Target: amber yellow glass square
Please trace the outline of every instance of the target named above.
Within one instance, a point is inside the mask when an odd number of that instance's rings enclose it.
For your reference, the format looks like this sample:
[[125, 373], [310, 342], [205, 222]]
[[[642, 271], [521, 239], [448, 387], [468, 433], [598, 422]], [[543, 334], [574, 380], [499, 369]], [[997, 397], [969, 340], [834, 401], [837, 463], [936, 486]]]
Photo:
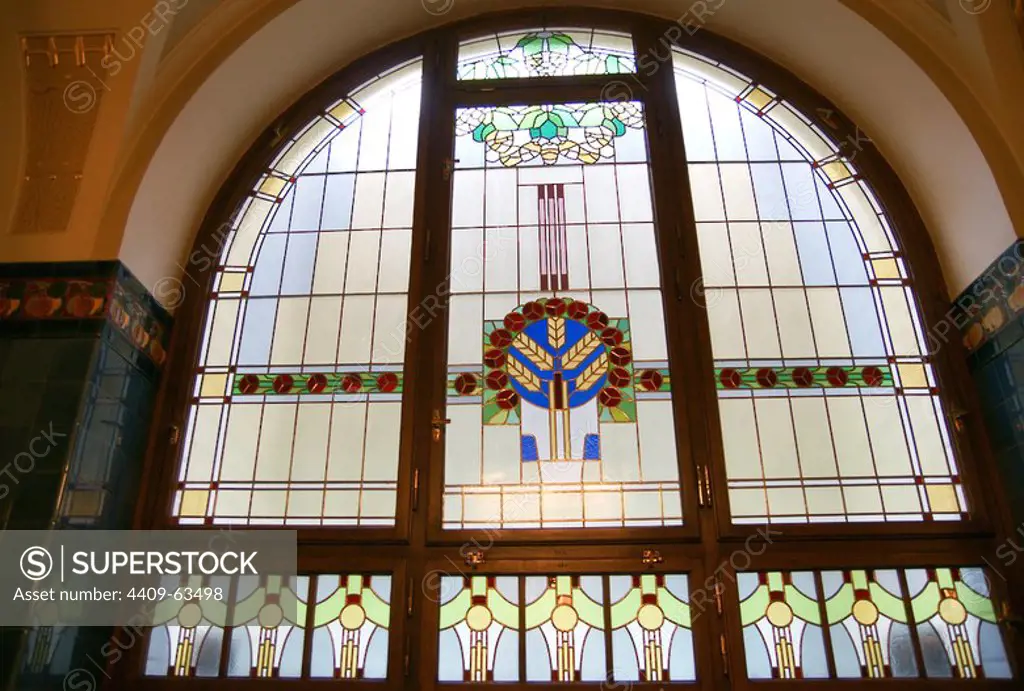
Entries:
[[260, 186], [259, 192], [276, 198], [280, 197], [282, 192], [288, 183], [288, 180], [274, 175], [269, 175]]
[[182, 493], [179, 515], [183, 517], [204, 517], [207, 512], [207, 506], [209, 495], [209, 490], [187, 490]]
[[202, 383], [200, 389], [200, 398], [215, 397], [221, 397], [226, 395], [226, 390], [228, 378], [228, 374], [209, 374], [203, 376]]
[[913, 388], [928, 388], [929, 385], [927, 375], [924, 366], [919, 364], [899, 364], [897, 367], [902, 388], [908, 389]]
[[899, 266], [896, 259], [890, 258], [885, 259], [876, 259], [871, 262], [877, 279], [897, 279], [901, 277]]
[[92, 517], [97, 516], [102, 512], [104, 493], [98, 490], [78, 490], [73, 492], [70, 498], [69, 507], [67, 513], [68, 517]]
[[347, 119], [351, 117], [356, 112], [352, 105], [347, 101], [343, 101], [327, 113], [342, 123], [346, 123]]
[[771, 103], [774, 97], [758, 87], [754, 87], [745, 97], [745, 100], [759, 110], [762, 110]]
[[957, 513], [961, 510], [954, 487], [950, 484], [938, 484], [934, 485], [926, 485], [926, 489], [929, 501], [931, 513]]
[[852, 171], [844, 161], [836, 160], [822, 165], [822, 169], [832, 182], [838, 182], [852, 177]]
[[245, 273], [224, 273], [221, 278], [218, 290], [221, 293], [236, 293], [241, 291], [244, 287]]

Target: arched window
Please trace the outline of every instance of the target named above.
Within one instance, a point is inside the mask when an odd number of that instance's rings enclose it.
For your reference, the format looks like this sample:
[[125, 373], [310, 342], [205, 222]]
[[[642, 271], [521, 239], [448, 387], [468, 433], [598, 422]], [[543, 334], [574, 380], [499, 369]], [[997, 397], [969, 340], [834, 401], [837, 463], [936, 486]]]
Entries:
[[892, 179], [869, 138], [796, 79], [732, 44], [635, 15], [566, 12], [468, 23], [404, 42], [343, 72], [305, 98], [274, 127], [272, 154], [256, 149], [243, 163], [196, 246], [208, 255], [208, 299], [185, 306], [204, 316], [189, 349], [198, 369], [183, 395], [170, 394], [167, 407], [185, 429], [173, 460], [146, 496], [165, 509], [151, 525], [298, 529], [300, 575], [223, 581], [224, 603], [189, 602], [160, 610], [146, 647], [143, 683], [177, 684], [224, 677], [348, 680], [350, 685], [425, 689], [468, 684], [689, 684], [708, 689], [772, 678], [814, 687], [836, 679], [978, 679], [1013, 676], [996, 617], [1001, 585], [987, 576], [976, 546], [993, 534], [970, 451], [952, 428], [940, 381], [950, 366], [946, 354], [929, 352], [911, 264], [931, 258], [905, 245], [916, 221]]

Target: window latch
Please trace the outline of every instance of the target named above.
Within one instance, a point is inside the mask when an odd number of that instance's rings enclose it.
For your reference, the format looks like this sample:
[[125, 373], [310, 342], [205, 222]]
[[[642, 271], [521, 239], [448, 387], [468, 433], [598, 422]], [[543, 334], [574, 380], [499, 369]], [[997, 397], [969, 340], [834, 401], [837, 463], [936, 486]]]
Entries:
[[440, 441], [443, 429], [452, 421], [450, 419], [442, 417], [440, 410], [434, 410], [433, 417], [431, 421], [432, 434], [432, 438], [434, 442]]

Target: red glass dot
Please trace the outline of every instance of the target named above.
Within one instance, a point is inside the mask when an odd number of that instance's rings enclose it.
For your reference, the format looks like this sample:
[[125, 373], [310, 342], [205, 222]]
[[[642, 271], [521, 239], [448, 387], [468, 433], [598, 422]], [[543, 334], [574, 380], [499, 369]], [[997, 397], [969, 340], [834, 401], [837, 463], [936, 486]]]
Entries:
[[831, 386], [836, 387], [844, 387], [850, 378], [846, 370], [840, 367], [830, 367], [827, 371], [826, 376]]
[[544, 316], [544, 308], [539, 302], [529, 302], [524, 305], [522, 311], [523, 315], [527, 321], [536, 321]]
[[348, 393], [358, 393], [363, 387], [362, 379], [358, 376], [350, 373], [349, 375], [345, 376], [341, 384], [343, 390]]
[[622, 396], [619, 390], [611, 387], [605, 387], [599, 394], [599, 402], [604, 406], [612, 408], [618, 406], [622, 401]]
[[664, 378], [662, 374], [656, 370], [646, 370], [639, 374], [638, 380], [641, 387], [648, 391], [655, 391], [660, 389], [664, 382]]
[[628, 365], [632, 360], [632, 354], [628, 349], [618, 346], [611, 349], [609, 353], [609, 357], [613, 364], [623, 366]]
[[764, 388], [772, 388], [776, 386], [778, 382], [778, 378], [774, 370], [770, 368], [764, 368], [758, 370], [756, 374], [756, 378], [759, 385]]
[[545, 307], [547, 314], [554, 316], [562, 316], [567, 310], [566, 304], [561, 298], [551, 298], [546, 302]]
[[602, 312], [596, 311], [588, 314], [586, 318], [587, 326], [593, 330], [601, 330], [607, 327], [609, 323], [609, 318]]
[[514, 312], [507, 314], [504, 320], [504, 325], [506, 329], [512, 332], [519, 332], [525, 327], [526, 321], [522, 314]]
[[720, 371], [719, 379], [723, 387], [730, 389], [738, 388], [742, 382], [741, 376], [737, 370], [730, 368], [725, 368]]
[[457, 392], [462, 395], [468, 395], [474, 392], [477, 387], [477, 380], [475, 375], [468, 373], [464, 373], [457, 376], [454, 383], [454, 387]]
[[803, 367], [793, 369], [792, 378], [795, 384], [799, 387], [811, 387], [814, 383], [814, 379], [813, 374], [809, 368]]
[[495, 369], [503, 366], [505, 362], [505, 355], [503, 351], [498, 349], [490, 349], [484, 353], [484, 361], [487, 366], [493, 369]]
[[273, 390], [279, 394], [286, 394], [292, 389], [294, 382], [293, 378], [289, 375], [283, 374], [276, 377], [273, 382]]
[[510, 410], [514, 408], [518, 405], [519, 399], [518, 395], [512, 390], [507, 389], [498, 392], [495, 398], [499, 408], [506, 410]]
[[579, 321], [585, 318], [589, 312], [589, 305], [580, 301], [572, 301], [567, 308], [567, 316], [572, 319]]
[[392, 372], [387, 372], [379, 375], [377, 378], [376, 382], [378, 390], [382, 392], [387, 393], [394, 391], [398, 385], [398, 378], [396, 374]]
[[503, 348], [507, 346], [511, 343], [512, 339], [511, 333], [504, 329], [497, 329], [490, 334], [489, 339], [491, 344], [497, 348]]
[[608, 380], [610, 385], [621, 388], [630, 385], [630, 376], [627, 370], [620, 367], [614, 367], [608, 374]]
[[322, 374], [314, 374], [307, 379], [306, 386], [308, 391], [315, 394], [324, 391], [327, 385], [327, 378]]
[[498, 370], [494, 370], [487, 375], [486, 382], [488, 388], [494, 390], [500, 390], [506, 387], [508, 383], [508, 376], [504, 371]]
[[602, 342], [609, 346], [616, 346], [622, 343], [623, 339], [623, 334], [617, 329], [609, 327], [603, 330], [600, 335]]
[[255, 375], [244, 375], [239, 382], [238, 387], [240, 392], [247, 395], [256, 393], [260, 385], [259, 378]]
[[882, 371], [876, 367], [871, 366], [863, 368], [862, 372], [862, 376], [865, 382], [869, 386], [880, 386], [883, 382], [884, 376]]

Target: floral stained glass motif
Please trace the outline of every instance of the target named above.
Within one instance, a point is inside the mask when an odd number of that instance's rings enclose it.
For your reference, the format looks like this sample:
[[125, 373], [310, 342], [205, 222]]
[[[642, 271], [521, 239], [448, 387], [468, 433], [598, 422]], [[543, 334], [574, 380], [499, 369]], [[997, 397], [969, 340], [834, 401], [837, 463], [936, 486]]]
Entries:
[[[695, 675], [687, 576], [680, 574], [645, 574], [641, 575], [449, 576], [441, 577], [438, 676], [440, 682], [483, 682], [520, 681], [543, 683], [662, 681], [694, 681]], [[607, 646], [610, 622], [611, 648]]]
[[[387, 575], [321, 575], [280, 578], [275, 576], [210, 577], [205, 581], [169, 579], [161, 584], [170, 591], [179, 587], [222, 588], [222, 598], [181, 601], [168, 598], [161, 602], [154, 615], [154, 626], [148, 638], [146, 676], [258, 678], [302, 678], [305, 663], [309, 669], [308, 678], [386, 679], [391, 608], [391, 577]], [[312, 639], [307, 659], [306, 622], [312, 616]]]
[[460, 45], [457, 68], [458, 80], [468, 80], [636, 73], [636, 64], [632, 38], [627, 34], [581, 29], [541, 29], [526, 33], [512, 32], [465, 41]]
[[696, 681], [691, 624], [688, 577], [681, 574], [644, 574], [639, 576], [610, 575], [612, 647], [615, 681]]
[[173, 513], [181, 524], [209, 524], [390, 526], [394, 524], [403, 377], [406, 314], [421, 75], [419, 59], [380, 76], [322, 112], [292, 140], [287, 141], [238, 214], [203, 260], [219, 263], [202, 343], [198, 373], [183, 446]]
[[846, 142], [838, 145], [783, 98], [733, 70], [693, 53], [676, 50], [673, 57], [701, 258], [703, 286], [699, 286], [710, 325], [731, 512], [734, 523], [818, 523], [882, 521], [960, 521], [969, 511], [908, 271], [888, 219], [855, 166], [856, 151]]
[[[813, 572], [738, 573], [739, 598], [747, 672], [751, 679], [786, 679], [831, 677], [830, 667], [836, 678], [1011, 678], [1011, 671], [984, 573], [980, 568], [935, 568], [899, 570], [880, 569]], [[820, 623], [825, 618], [831, 644], [826, 648]], [[923, 671], [916, 660], [924, 660]]]
[[678, 525], [682, 519], [663, 303], [641, 103], [523, 106], [537, 117], [620, 107], [638, 116], [635, 127], [622, 125], [596, 161], [560, 160], [555, 165], [495, 161], [492, 149], [467, 126], [456, 136], [449, 315], [448, 393], [443, 526], [447, 528], [501, 527], [506, 528]]
[[613, 140], [626, 134], [629, 129], [643, 128], [643, 116], [638, 104], [629, 102], [552, 105], [479, 107], [460, 109], [456, 123], [456, 136], [471, 135], [472, 141], [487, 146], [487, 160], [508, 167], [538, 161], [546, 165], [576, 162], [591, 164], [613, 156]]

